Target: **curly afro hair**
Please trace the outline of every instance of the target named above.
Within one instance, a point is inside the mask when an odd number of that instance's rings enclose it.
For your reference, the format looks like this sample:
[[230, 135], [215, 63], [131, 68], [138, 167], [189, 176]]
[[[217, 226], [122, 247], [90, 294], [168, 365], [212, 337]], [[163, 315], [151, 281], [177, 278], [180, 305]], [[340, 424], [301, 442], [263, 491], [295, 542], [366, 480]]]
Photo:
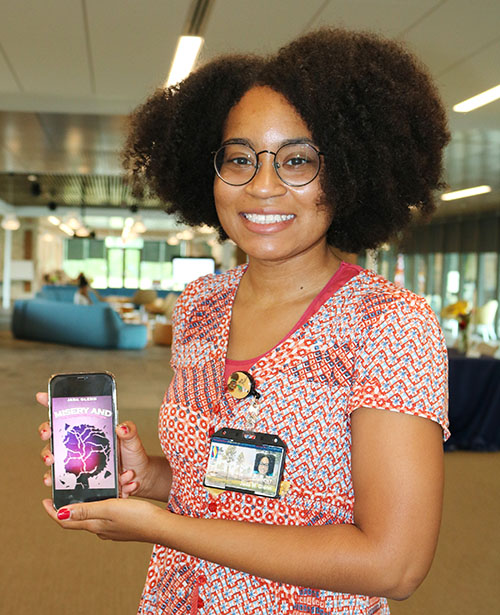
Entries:
[[167, 211], [190, 225], [206, 224], [217, 229], [221, 238], [226, 237], [217, 217], [213, 194], [214, 171], [212, 154], [220, 146], [225, 122], [231, 108], [254, 86], [267, 86], [283, 95], [295, 108], [310, 129], [315, 142], [325, 155], [320, 180], [324, 196], [321, 204], [332, 208], [334, 215], [327, 237], [329, 243], [343, 251], [356, 253], [366, 249], [373, 249], [394, 237], [408, 225], [415, 210], [427, 217], [435, 210], [434, 191], [441, 188], [442, 152], [449, 139], [445, 112], [437, 91], [425, 68], [401, 44], [370, 33], [325, 28], [310, 33], [290, 43], [269, 57], [234, 55], [220, 57], [200, 68], [177, 86], [158, 90], [132, 114], [130, 132], [123, 154], [123, 161], [136, 195], [153, 194], [166, 204]]

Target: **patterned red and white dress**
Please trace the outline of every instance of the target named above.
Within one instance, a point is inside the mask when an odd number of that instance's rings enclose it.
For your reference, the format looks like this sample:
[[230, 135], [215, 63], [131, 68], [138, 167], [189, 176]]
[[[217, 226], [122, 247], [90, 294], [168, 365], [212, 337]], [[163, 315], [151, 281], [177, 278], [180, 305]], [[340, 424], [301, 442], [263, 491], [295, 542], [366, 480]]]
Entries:
[[[226, 393], [223, 378], [232, 305], [245, 265], [226, 273], [203, 277], [189, 285], [180, 298], [175, 311], [172, 362], [174, 376], [160, 410], [159, 429], [161, 444], [174, 473], [168, 508], [173, 513], [195, 517], [230, 519], [269, 524], [318, 525], [353, 523], [354, 495], [351, 474], [350, 413], [361, 405], [425, 417], [442, 425], [444, 438], [448, 437], [447, 402], [447, 355], [442, 333], [426, 300], [392, 284], [369, 270], [361, 270], [323, 303], [307, 321], [250, 368], [261, 396], [259, 417], [254, 431], [277, 434], [289, 446], [283, 479], [292, 484], [287, 493], [275, 499], [226, 491], [215, 498], [203, 486], [211, 432], [223, 426], [244, 429], [248, 400], [236, 400]], [[384, 598], [336, 593], [282, 584], [233, 570], [158, 545], [154, 548], [139, 609], [139, 614], [281, 615], [328, 614], [385, 615], [390, 612]]]

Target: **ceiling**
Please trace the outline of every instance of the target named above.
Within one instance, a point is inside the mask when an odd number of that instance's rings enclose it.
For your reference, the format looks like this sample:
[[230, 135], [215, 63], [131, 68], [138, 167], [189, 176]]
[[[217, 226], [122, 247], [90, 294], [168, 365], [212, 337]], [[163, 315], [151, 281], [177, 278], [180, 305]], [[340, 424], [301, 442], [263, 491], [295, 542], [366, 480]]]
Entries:
[[[499, 0], [271, 0], [47, 0], [1, 0], [0, 15], [0, 213], [13, 205], [20, 216], [48, 215], [48, 203], [75, 208], [84, 203], [86, 211], [126, 213], [136, 202], [123, 182], [118, 154], [123, 144], [125, 115], [166, 79], [179, 35], [196, 28], [205, 37], [200, 62], [226, 52], [270, 52], [303, 32], [325, 24], [370, 29], [404, 40], [429, 67], [437, 82], [450, 115], [452, 141], [446, 151], [446, 178], [452, 190], [487, 183], [494, 189], [490, 194], [441, 204], [436, 216], [443, 217], [469, 214], [480, 211], [500, 211], [500, 100], [468, 114], [453, 113], [452, 105], [500, 83], [500, 4]], [[141, 210], [166, 218], [159, 203], [152, 201], [139, 203]], [[28, 174], [37, 174], [37, 182], [29, 182]]]

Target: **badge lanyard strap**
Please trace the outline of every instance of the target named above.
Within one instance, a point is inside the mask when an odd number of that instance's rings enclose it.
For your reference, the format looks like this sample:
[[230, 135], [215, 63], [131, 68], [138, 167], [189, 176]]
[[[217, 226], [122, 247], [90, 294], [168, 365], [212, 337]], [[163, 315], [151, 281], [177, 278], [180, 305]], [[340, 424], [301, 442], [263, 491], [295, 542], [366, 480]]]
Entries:
[[257, 393], [251, 400], [245, 417], [245, 429], [249, 431], [253, 430], [258, 419], [260, 411], [259, 402], [260, 394]]

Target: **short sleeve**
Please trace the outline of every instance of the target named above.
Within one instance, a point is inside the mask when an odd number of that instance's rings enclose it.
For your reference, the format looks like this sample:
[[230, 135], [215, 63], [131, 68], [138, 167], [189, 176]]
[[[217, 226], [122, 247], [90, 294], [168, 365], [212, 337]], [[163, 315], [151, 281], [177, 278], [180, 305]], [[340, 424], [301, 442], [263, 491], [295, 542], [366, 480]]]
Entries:
[[424, 301], [415, 296], [412, 302], [400, 300], [392, 302], [381, 315], [365, 329], [358, 351], [354, 372], [354, 384], [348, 410], [349, 413], [360, 407], [371, 407], [420, 416], [434, 421], [442, 426], [444, 441], [450, 437], [448, 415], [448, 357], [443, 335], [434, 314]]
[[175, 371], [177, 364], [179, 345], [184, 336], [184, 332], [189, 315], [196, 306], [200, 298], [209, 288], [214, 279], [214, 274], [210, 274], [202, 276], [187, 284], [177, 300], [172, 313], [172, 327], [173, 337], [171, 347], [171, 366]]

